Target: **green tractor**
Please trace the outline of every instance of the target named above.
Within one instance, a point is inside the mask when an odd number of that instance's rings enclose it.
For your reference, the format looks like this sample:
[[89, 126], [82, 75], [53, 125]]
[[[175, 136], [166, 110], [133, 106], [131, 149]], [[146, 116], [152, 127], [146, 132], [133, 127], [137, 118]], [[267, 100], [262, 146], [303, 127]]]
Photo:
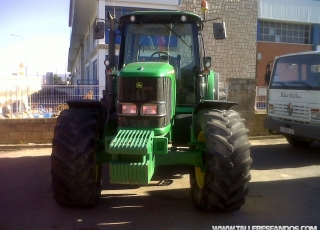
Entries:
[[[100, 200], [102, 179], [102, 163], [109, 163], [110, 184], [148, 185], [157, 166], [170, 165], [190, 165], [190, 176], [191, 196], [196, 208], [207, 211], [224, 211], [237, 210], [244, 204], [250, 178], [250, 166], [252, 162], [250, 155], [250, 145], [244, 121], [236, 111], [229, 109], [236, 103], [223, 100], [225, 96], [219, 89], [219, 75], [211, 70], [211, 57], [207, 57], [202, 34], [205, 20], [193, 13], [177, 11], [145, 11], [125, 14], [117, 21], [108, 13], [108, 20], [110, 24], [109, 39], [109, 58], [105, 61], [106, 69], [106, 87], [100, 101], [90, 100], [67, 101], [69, 108], [62, 111], [57, 120], [52, 144], [51, 167], [53, 195], [59, 205], [85, 207], [94, 205]], [[213, 22], [214, 35], [216, 39], [226, 39], [224, 23], [220, 17], [219, 22]], [[117, 68], [115, 64], [115, 23], [119, 24], [121, 40]], [[105, 22], [97, 22], [94, 29], [96, 39], [102, 39], [105, 33]]]

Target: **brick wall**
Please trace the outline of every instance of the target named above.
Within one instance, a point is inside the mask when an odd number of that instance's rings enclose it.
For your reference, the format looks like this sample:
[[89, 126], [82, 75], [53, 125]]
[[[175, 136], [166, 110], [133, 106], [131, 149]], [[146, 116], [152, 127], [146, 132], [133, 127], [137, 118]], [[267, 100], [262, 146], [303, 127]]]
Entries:
[[0, 119], [0, 144], [13, 144], [36, 143], [51, 143], [53, 136], [53, 132], [57, 119], [55, 118], [46, 119], [44, 118], [37, 119]]
[[245, 124], [249, 131], [249, 136], [261, 136], [268, 135], [268, 130], [264, 128], [264, 118], [268, 115], [262, 114], [254, 114], [255, 95], [256, 79], [247, 79], [236, 78], [232, 79], [227, 79], [228, 87], [228, 101], [238, 102], [238, 105], [232, 107], [233, 110], [235, 110], [241, 114], [241, 117], [245, 119]]
[[249, 130], [249, 136], [264, 136], [269, 135], [268, 129], [264, 128], [264, 119], [268, 116], [265, 114], [253, 114], [255, 115], [251, 116], [250, 120], [248, 120], [246, 128], [247, 127]]
[[312, 51], [313, 49], [313, 45], [293, 44], [281, 43], [259, 42], [257, 44], [257, 53], [261, 53], [261, 60], [257, 60], [257, 86], [264, 86], [264, 78], [265, 74], [266, 66], [269, 61], [274, 60], [275, 57], [278, 56], [286, 54], [299, 52]]
[[[214, 71], [220, 73], [223, 82], [224, 81], [229, 78], [244, 78], [255, 79], [256, 71], [256, 45], [257, 5], [257, 0], [236, 1], [216, 0], [206, 0], [209, 4], [209, 9], [207, 13], [206, 19], [212, 19], [218, 17], [222, 17], [226, 25], [227, 40], [214, 40], [213, 35], [213, 22], [206, 22], [203, 33], [207, 55], [212, 57]], [[200, 5], [201, 1], [191, 0], [182, 0], [180, 7], [181, 10], [192, 12], [202, 16], [201, 8]]]
[[[39, 144], [52, 142], [54, 127], [56, 123], [57, 119], [56, 118], [44, 119], [41, 118], [37, 119], [0, 119], [0, 145], [11, 144], [18, 144], [35, 143]], [[263, 127], [263, 120], [267, 115], [253, 115], [249, 117], [243, 116], [243, 110], [241, 114], [246, 120], [246, 127], [249, 128], [249, 136], [260, 136], [267, 135], [268, 131]]]

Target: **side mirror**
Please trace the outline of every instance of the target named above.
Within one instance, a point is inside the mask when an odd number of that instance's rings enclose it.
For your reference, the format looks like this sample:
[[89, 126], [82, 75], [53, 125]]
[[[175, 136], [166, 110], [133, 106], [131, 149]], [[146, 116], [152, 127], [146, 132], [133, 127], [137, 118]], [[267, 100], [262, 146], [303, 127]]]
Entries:
[[93, 34], [94, 39], [103, 39], [105, 34], [105, 23], [103, 22], [97, 22], [94, 26], [93, 30], [94, 36]]
[[223, 22], [214, 22], [213, 25], [214, 38], [217, 40], [226, 39], [226, 32], [225, 23]]
[[266, 72], [265, 77], [265, 82], [268, 86], [270, 82], [271, 71], [270, 70]]
[[203, 61], [205, 69], [206, 68], [210, 68], [211, 66], [211, 57], [203, 57]]

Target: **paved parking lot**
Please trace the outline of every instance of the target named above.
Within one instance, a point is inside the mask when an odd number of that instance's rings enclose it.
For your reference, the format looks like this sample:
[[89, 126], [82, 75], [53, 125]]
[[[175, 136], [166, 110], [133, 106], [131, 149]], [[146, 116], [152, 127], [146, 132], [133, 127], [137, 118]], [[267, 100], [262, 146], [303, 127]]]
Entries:
[[0, 151], [0, 229], [68, 229], [85, 230], [108, 229], [180, 229], [212, 229], [212, 226], [221, 226], [232, 225], [243, 226], [262, 225], [285, 226], [302, 226], [306, 225], [315, 226], [320, 226], [320, 143], [314, 144], [309, 149], [294, 149], [283, 139], [252, 140], [251, 154], [253, 159], [251, 175], [250, 191], [245, 204], [239, 211], [223, 213], [207, 213], [198, 211], [193, 205], [190, 196], [188, 167], [162, 167], [158, 169], [150, 185], [144, 187], [111, 185], [107, 183], [107, 166], [105, 166], [104, 181], [101, 202], [96, 207], [86, 209], [66, 208], [57, 205], [52, 197], [50, 170], [50, 148], [10, 149]]

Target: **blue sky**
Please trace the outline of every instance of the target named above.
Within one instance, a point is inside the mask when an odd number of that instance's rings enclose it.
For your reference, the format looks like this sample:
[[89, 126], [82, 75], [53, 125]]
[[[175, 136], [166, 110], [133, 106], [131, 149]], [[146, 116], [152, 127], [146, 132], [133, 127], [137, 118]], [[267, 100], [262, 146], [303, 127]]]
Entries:
[[[61, 73], [65, 73], [68, 57], [68, 51], [70, 39], [70, 28], [68, 24], [69, 20], [69, 0], [56, 0], [52, 1], [46, 0], [0, 0], [0, 7], [0, 77], [11, 75], [18, 71], [19, 62], [27, 63], [27, 71], [28, 75], [43, 75], [47, 72]], [[21, 36], [20, 37], [9, 35], [14, 34]]]

